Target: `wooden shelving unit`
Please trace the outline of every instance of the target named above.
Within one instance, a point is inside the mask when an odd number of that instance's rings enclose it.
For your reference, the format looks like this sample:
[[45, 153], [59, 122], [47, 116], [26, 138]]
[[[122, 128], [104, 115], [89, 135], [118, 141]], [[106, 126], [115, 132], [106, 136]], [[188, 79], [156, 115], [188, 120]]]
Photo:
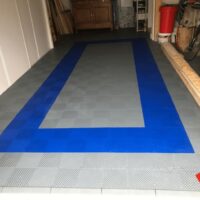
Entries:
[[134, 0], [135, 4], [136, 18], [136, 31], [138, 32], [140, 31], [145, 32], [147, 31], [148, 23], [148, 0]]

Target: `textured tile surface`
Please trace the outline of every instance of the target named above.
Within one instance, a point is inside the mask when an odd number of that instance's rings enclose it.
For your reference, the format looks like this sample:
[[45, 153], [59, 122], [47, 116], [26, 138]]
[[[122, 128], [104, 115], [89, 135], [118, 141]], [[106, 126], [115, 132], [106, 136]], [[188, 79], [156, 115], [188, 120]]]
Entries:
[[[200, 157], [200, 134], [199, 121], [197, 124], [199, 109], [189, 93], [163, 54], [159, 46], [149, 41], [151, 49], [170, 94], [182, 120], [192, 144], [195, 150], [195, 154], [122, 154], [84, 154], [80, 153], [70, 154], [52, 154], [50, 157], [49, 154], [16, 153], [12, 154], [8, 153], [0, 153], [0, 186], [3, 191], [11, 192], [36, 190], [32, 187], [53, 187], [52, 192], [74, 192], [83, 191], [77, 188], [87, 186], [87, 188], [93, 188], [93, 184], [100, 184], [104, 188], [123, 189], [121, 188], [136, 189], [150, 189], [196, 191], [200, 191], [200, 185], [195, 176], [195, 174], [200, 172], [200, 167], [199, 163]], [[58, 46], [40, 61], [5, 93], [0, 98], [0, 130], [4, 129], [46, 78], [70, 47], [73, 41], [111, 39], [116, 39], [124, 37], [139, 37], [131, 31], [124, 31], [120, 33], [110, 32], [102, 32], [82, 33], [70, 39], [66, 39]], [[66, 101], [57, 99], [58, 106], [51, 114], [51, 118], [49, 122], [57, 125], [59, 121], [54, 119], [57, 117], [61, 118], [63, 114], [67, 119], [68, 113], [64, 113], [58, 114], [57, 109], [62, 108]], [[68, 109], [76, 106], [82, 95], [81, 91], [77, 89], [77, 96], [72, 96], [74, 101], [70, 102]], [[95, 105], [83, 103], [83, 110]], [[105, 114], [97, 111], [94, 115], [98, 118]], [[87, 94], [95, 96], [96, 94], [93, 90], [89, 90]], [[85, 179], [91, 171], [92, 175], [89, 180]], [[91, 191], [101, 192], [101, 187]], [[101, 100], [106, 100], [105, 96], [100, 96]], [[74, 111], [69, 114], [76, 116]], [[156, 191], [159, 195], [164, 192]], [[117, 95], [117, 90], [112, 92]], [[113, 104], [117, 105], [117, 99]], [[127, 172], [127, 181], [125, 175]], [[133, 96], [137, 95], [137, 91]], [[22, 189], [24, 188], [31, 187], [27, 189]]]
[[62, 156], [60, 164], [60, 168], [71, 169], [79, 169], [83, 167], [86, 155], [82, 153], [80, 154], [68, 153], [66, 154], [62, 154]]
[[[15, 166], [16, 165], [15, 167], [20, 168], [35, 168], [39, 166], [41, 160], [44, 155], [43, 154], [27, 153], [23, 153], [18, 161], [18, 162], [15, 162]], [[16, 164], [17, 163], [17, 166]]]
[[0, 186], [6, 186], [7, 183], [9, 179], [13, 173], [13, 172], [15, 168], [11, 168], [5, 167], [6, 168], [2, 167], [4, 168], [0, 168]]
[[108, 170], [104, 170], [104, 173], [103, 188], [113, 189], [111, 188], [122, 189], [127, 188], [128, 184], [128, 173], [127, 169], [106, 169]]
[[55, 180], [53, 184], [53, 187], [67, 187], [71, 188], [76, 187], [78, 179], [79, 174], [79, 170], [75, 169], [60, 169], [57, 174]]
[[132, 48], [130, 43], [121, 43], [119, 44], [112, 43], [108, 44], [92, 44], [88, 45], [66, 84], [41, 125], [41, 128], [67, 128], [74, 127], [72, 128], [85, 127], [143, 127], [144, 123], [140, 100], [137, 81], [136, 74], [133, 64]]
[[1, 154], [0, 163], [0, 167], [13, 167], [17, 164], [19, 160], [22, 155], [23, 154], [17, 153], [14, 154], [10, 153], [4, 153], [6, 154]]
[[57, 174], [58, 170], [53, 168], [36, 168], [30, 180], [29, 181], [28, 185], [31, 187], [52, 187], [54, 180]]
[[34, 169], [28, 168], [16, 168], [13, 172], [9, 179], [8, 180], [6, 184], [6, 186], [22, 187], [26, 187], [28, 184], [30, 180], [33, 175], [34, 171]]
[[[104, 174], [102, 169], [84, 169], [80, 170], [79, 176], [76, 187], [79, 188], [102, 188], [103, 178], [104, 178]], [[85, 181], [86, 180], [88, 181]]]
[[51, 188], [34, 187], [33, 187], [6, 187], [2, 188], [2, 193], [24, 193], [22, 194], [26, 193], [30, 194], [31, 193], [49, 193], [51, 192]]

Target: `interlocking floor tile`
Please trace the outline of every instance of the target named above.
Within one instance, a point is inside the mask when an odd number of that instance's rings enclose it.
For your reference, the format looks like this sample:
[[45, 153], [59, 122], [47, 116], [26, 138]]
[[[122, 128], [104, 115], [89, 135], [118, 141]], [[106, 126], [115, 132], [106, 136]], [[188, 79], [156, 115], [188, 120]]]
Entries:
[[79, 188], [102, 188], [103, 184], [103, 182], [104, 174], [102, 169], [81, 169], [79, 175], [79, 176], [76, 187]]
[[106, 169], [105, 168], [104, 173], [103, 187], [101, 188], [105, 189], [103, 188], [112, 189], [126, 189], [128, 186], [128, 170], [126, 169]]
[[0, 167], [15, 167], [16, 165], [19, 161], [22, 155], [23, 154], [17, 153], [14, 154], [10, 153], [6, 153], [2, 155], [0, 159]]
[[7, 181], [6, 186], [17, 187], [26, 187], [28, 185], [30, 180], [34, 173], [35, 169], [31, 168], [15, 168], [13, 172], [9, 179]]
[[53, 183], [58, 172], [58, 169], [50, 168], [36, 168], [30, 180], [29, 181], [28, 186], [31, 187], [52, 187]]
[[55, 180], [53, 184], [53, 187], [57, 188], [58, 187], [67, 187], [71, 188], [76, 187], [78, 179], [79, 174], [79, 170], [75, 169], [60, 169], [57, 174]]

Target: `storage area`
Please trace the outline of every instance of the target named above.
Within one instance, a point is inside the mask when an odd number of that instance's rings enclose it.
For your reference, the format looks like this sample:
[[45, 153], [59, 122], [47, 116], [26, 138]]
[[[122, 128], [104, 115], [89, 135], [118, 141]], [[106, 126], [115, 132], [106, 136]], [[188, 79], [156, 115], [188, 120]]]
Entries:
[[134, 3], [135, 10], [136, 16], [136, 30], [137, 32], [141, 31], [145, 31], [146, 32], [148, 28], [148, 1], [146, 0], [136, 0]]
[[113, 27], [112, 10], [112, 5], [111, 0], [106, 0], [102, 1], [98, 0], [91, 0], [85, 1], [77, 0], [73, 0], [72, 3], [72, 11], [74, 18], [74, 23], [76, 31], [82, 29], [95, 29], [110, 28], [112, 31]]

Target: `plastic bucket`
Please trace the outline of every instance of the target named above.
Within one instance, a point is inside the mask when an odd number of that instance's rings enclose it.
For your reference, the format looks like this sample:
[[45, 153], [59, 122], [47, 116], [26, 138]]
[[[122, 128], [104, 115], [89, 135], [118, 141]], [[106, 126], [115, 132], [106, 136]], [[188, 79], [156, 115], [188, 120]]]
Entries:
[[171, 34], [169, 34], [159, 33], [158, 36], [158, 41], [159, 43], [163, 43], [170, 42], [171, 38]]
[[177, 6], [162, 6], [160, 9], [160, 33], [172, 33], [174, 28], [175, 20], [176, 15], [178, 8]]

